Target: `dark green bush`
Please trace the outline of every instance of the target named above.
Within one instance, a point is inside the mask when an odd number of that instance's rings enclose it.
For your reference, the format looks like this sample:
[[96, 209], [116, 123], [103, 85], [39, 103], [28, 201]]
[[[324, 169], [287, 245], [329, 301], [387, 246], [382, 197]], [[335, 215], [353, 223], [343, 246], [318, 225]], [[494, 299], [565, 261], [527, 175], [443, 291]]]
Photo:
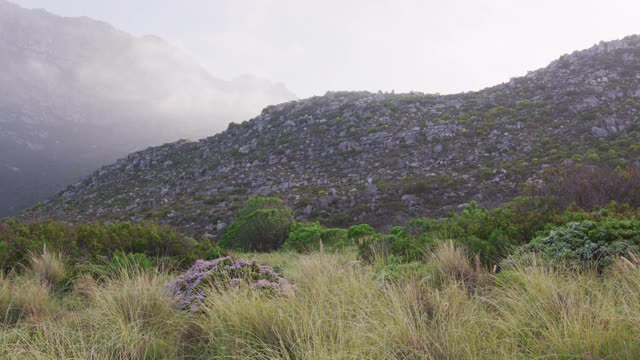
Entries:
[[138, 253], [117, 253], [113, 255], [108, 266], [112, 273], [116, 273], [123, 270], [130, 271], [135, 271], [142, 270], [149, 271], [155, 267], [154, 261], [144, 254]]
[[567, 264], [572, 267], [589, 268], [595, 268], [601, 270], [611, 263], [615, 257], [625, 255], [631, 251], [635, 252], [640, 250], [640, 222], [633, 219], [621, 220], [607, 219], [600, 222], [596, 222], [589, 220], [578, 222], [572, 222], [564, 226], [557, 227], [546, 234], [537, 237], [524, 247], [525, 250], [539, 253], [545, 260]]
[[170, 257], [180, 262], [191, 262], [201, 256], [199, 251], [202, 247], [193, 239], [177, 232], [172, 228], [151, 222], [133, 224], [125, 222], [108, 224], [104, 223], [98, 223], [70, 225], [52, 221], [27, 223], [11, 220], [0, 224], [0, 264], [4, 270], [9, 270], [20, 264], [25, 264], [30, 253], [38, 252], [46, 245], [47, 249], [64, 254], [71, 264], [92, 262], [103, 263], [119, 252], [144, 254], [151, 257]]
[[357, 246], [360, 259], [367, 262], [371, 262], [378, 258], [384, 258], [388, 256], [388, 245], [382, 234], [379, 234], [374, 228], [367, 224], [359, 224], [349, 227], [347, 234], [347, 238]]
[[321, 237], [324, 244], [333, 250], [340, 249], [353, 244], [348, 238], [348, 230], [339, 228], [327, 228], [323, 229]]
[[90, 275], [93, 279], [101, 281], [118, 275], [124, 272], [132, 274], [142, 271], [152, 271], [156, 266], [156, 262], [144, 254], [138, 253], [129, 253], [119, 252], [114, 254], [108, 262], [104, 263], [91, 263], [77, 264], [70, 269], [70, 279], [76, 279], [81, 275]]
[[432, 239], [424, 236], [416, 238], [409, 237], [404, 234], [400, 234], [396, 235], [392, 235], [385, 237], [389, 243], [389, 252], [407, 262], [423, 259], [427, 251], [432, 246], [428, 246], [428, 242]]
[[360, 259], [368, 263], [381, 262], [379, 261], [385, 262], [392, 255], [390, 251], [390, 245], [393, 241], [393, 235], [385, 235], [377, 233], [374, 233], [364, 241], [357, 243], [358, 255]]
[[377, 234], [376, 230], [368, 224], [360, 224], [352, 226], [348, 229], [347, 238], [359, 244], [365, 242], [376, 234]]
[[522, 230], [515, 225], [513, 213], [507, 209], [496, 209], [490, 210], [480, 207], [477, 203], [472, 201], [460, 214], [451, 214], [447, 217], [440, 219], [427, 219], [421, 218], [413, 219], [404, 227], [396, 227], [391, 229], [391, 235], [385, 237], [386, 247], [391, 254], [407, 261], [414, 261], [422, 259], [427, 252], [439, 241], [452, 239], [462, 245], [474, 254], [479, 254], [485, 263], [493, 264], [503, 257], [507, 255], [512, 246], [525, 241], [521, 234]]
[[291, 209], [283, 203], [281, 199], [269, 197], [253, 197], [246, 201], [220, 242], [220, 245], [226, 248], [237, 249], [243, 251], [272, 251], [280, 248], [288, 237], [289, 231], [293, 223], [293, 217]]
[[205, 260], [211, 260], [227, 256], [228, 252], [220, 246], [218, 245], [220, 244], [214, 244], [216, 245], [209, 246], [206, 250], [202, 252], [203, 256], [201, 257]]
[[322, 238], [322, 229], [318, 222], [305, 224], [297, 223], [292, 227], [292, 230], [289, 234], [285, 243], [285, 248], [301, 252], [310, 252], [319, 249]]
[[328, 250], [333, 250], [341, 248], [349, 244], [347, 235], [348, 231], [344, 229], [331, 228], [327, 229], [321, 227], [319, 223], [298, 223], [294, 224], [285, 243], [285, 248], [304, 253], [320, 250], [321, 246]]

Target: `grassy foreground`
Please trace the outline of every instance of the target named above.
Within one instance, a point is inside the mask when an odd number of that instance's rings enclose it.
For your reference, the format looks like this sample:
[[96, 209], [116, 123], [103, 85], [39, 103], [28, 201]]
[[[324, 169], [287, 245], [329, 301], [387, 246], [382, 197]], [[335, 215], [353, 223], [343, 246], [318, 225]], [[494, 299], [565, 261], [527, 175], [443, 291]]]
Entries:
[[473, 264], [452, 243], [444, 243], [436, 249], [426, 264], [387, 265], [383, 264], [366, 265], [358, 261], [353, 253], [300, 255], [292, 253], [251, 254], [244, 256], [281, 267], [297, 289], [294, 296], [265, 296], [248, 288], [232, 289], [222, 294], [211, 292], [198, 312], [178, 311], [164, 289], [165, 283], [177, 274], [161, 268], [143, 270], [124, 267], [100, 281], [83, 274], [66, 281], [64, 260], [49, 253], [33, 258], [28, 268], [0, 278], [0, 359], [163, 359], [188, 358], [326, 359], [501, 359], [640, 358], [640, 271], [632, 260], [621, 260], [603, 274], [570, 272], [543, 264], [532, 257], [524, 258], [495, 275]]

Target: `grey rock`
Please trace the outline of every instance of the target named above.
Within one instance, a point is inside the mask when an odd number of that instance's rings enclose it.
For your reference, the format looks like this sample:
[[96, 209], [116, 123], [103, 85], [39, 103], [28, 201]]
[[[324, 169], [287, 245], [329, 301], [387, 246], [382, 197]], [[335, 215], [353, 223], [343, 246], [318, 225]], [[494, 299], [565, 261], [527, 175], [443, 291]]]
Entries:
[[216, 227], [216, 231], [219, 232], [224, 231], [222, 230], [226, 229], [227, 225], [226, 223], [220, 222], [218, 223], [217, 223]]
[[608, 136], [608, 131], [604, 129], [599, 127], [594, 126], [591, 128], [591, 132], [594, 137], [599, 138], [603, 138], [607, 136]]

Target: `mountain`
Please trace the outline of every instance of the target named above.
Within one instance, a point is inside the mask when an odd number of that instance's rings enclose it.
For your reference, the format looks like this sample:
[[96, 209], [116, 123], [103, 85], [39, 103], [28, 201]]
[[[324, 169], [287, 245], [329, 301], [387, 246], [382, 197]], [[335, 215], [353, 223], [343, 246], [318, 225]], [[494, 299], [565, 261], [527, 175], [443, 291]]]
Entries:
[[20, 216], [25, 219], [52, 218], [73, 221], [86, 221], [97, 219], [138, 221], [155, 218], [191, 234], [204, 234], [218, 239], [243, 200], [252, 195], [282, 196], [301, 219], [316, 220], [335, 226], [366, 222], [382, 228], [400, 224], [414, 216], [439, 216], [456, 209], [473, 199], [486, 206], [494, 206], [511, 199], [521, 191], [525, 183], [539, 180], [541, 171], [547, 165], [577, 162], [585, 163], [640, 164], [640, 36], [631, 36], [621, 40], [601, 43], [589, 49], [562, 56], [548, 66], [502, 84], [479, 91], [445, 96], [416, 93], [402, 94], [355, 92], [331, 92], [326, 95], [267, 107], [254, 119], [230, 126], [226, 131], [196, 142], [181, 141], [133, 153], [69, 187], [50, 200]]
[[0, 141], [0, 216], [9, 214], [51, 196], [68, 184], [133, 151], [183, 138], [201, 138], [223, 130], [229, 122], [243, 120], [256, 115], [266, 105], [290, 100], [296, 97], [283, 86], [248, 75], [227, 82], [214, 78], [187, 54], [154, 36], [134, 37], [107, 24], [86, 18], [66, 18], [53, 15], [41, 10], [28, 10], [5, 1], [0, 0]]

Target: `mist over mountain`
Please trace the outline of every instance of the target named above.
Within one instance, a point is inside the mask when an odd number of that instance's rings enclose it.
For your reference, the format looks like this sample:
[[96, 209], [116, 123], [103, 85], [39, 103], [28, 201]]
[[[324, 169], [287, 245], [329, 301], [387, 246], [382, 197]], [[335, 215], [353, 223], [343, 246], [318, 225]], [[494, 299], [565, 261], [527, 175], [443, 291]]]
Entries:
[[382, 228], [403, 223], [413, 216], [437, 217], [459, 209], [473, 199], [487, 206], [496, 206], [520, 194], [526, 184], [539, 182], [545, 166], [569, 163], [623, 165], [640, 163], [640, 36], [630, 36], [625, 39], [601, 43], [589, 49], [562, 56], [548, 66], [502, 84], [479, 91], [445, 96], [416, 93], [329, 92], [325, 95], [268, 107], [258, 117], [240, 124], [233, 124], [224, 132], [197, 142], [182, 141], [133, 153], [69, 187], [41, 206], [21, 215], [26, 219], [60, 219], [72, 221], [89, 221], [97, 219], [137, 221], [156, 219], [191, 234], [207, 234], [213, 238], [219, 238], [243, 200], [252, 195], [279, 196], [294, 208], [299, 219], [320, 221], [324, 224], [343, 226], [356, 223], [368, 223]]
[[39, 10], [27, 10], [5, 1], [0, 0], [0, 89], [0, 217], [31, 205], [99, 167], [133, 151], [183, 138], [196, 139], [206, 137], [224, 129], [229, 122], [243, 120], [256, 115], [266, 105], [290, 100], [296, 97], [282, 85], [245, 74], [228, 82], [214, 78], [185, 52], [154, 36], [134, 37], [107, 24], [87, 18], [65, 18]]

